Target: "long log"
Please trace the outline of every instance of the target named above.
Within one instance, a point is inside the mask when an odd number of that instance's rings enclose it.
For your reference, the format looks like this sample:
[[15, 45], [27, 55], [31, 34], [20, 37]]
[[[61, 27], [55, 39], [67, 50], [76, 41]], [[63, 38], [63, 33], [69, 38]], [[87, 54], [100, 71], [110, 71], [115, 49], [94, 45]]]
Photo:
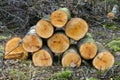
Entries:
[[77, 41], [84, 37], [88, 31], [88, 25], [86, 21], [80, 18], [73, 18], [66, 24], [65, 31], [66, 35], [71, 38]]
[[52, 37], [49, 38], [47, 42], [48, 46], [52, 52], [56, 53], [54, 54], [57, 55], [61, 54], [66, 50], [67, 50], [70, 44], [69, 41], [68, 37], [63, 33], [57, 32], [59, 33], [55, 33]]
[[97, 49], [98, 49], [96, 44], [91, 34], [89, 33], [87, 33], [85, 37], [79, 41], [78, 40], [78, 45], [79, 51], [82, 57], [87, 60], [93, 59], [97, 53]]
[[7, 59], [25, 59], [29, 56], [28, 55], [27, 51], [23, 50], [25, 49], [23, 48], [21, 43], [22, 39], [19, 37], [15, 37], [13, 38], [8, 41], [7, 42], [5, 46], [5, 54], [4, 58]]
[[104, 70], [108, 69], [112, 67], [114, 63], [115, 62], [114, 57], [109, 51], [105, 49], [103, 45], [101, 43], [97, 43], [98, 47], [99, 51], [98, 49], [98, 53], [97, 56], [93, 59], [93, 63], [92, 61], [94, 67], [99, 70]]
[[64, 26], [67, 22], [70, 17], [70, 11], [66, 8], [61, 8], [53, 12], [52, 13], [50, 16], [50, 20], [53, 25], [58, 28], [60, 28], [64, 27]]
[[61, 63], [62, 61], [62, 66], [65, 67], [79, 67], [81, 64], [81, 58], [79, 54], [76, 49], [77, 48], [70, 48], [66, 51], [65, 52], [63, 55], [62, 59]]
[[51, 51], [46, 47], [43, 47], [43, 48], [33, 54], [32, 59], [35, 66], [52, 66], [53, 60], [53, 55]]
[[43, 38], [47, 38], [51, 37], [54, 31], [54, 29], [50, 22], [46, 20], [39, 20], [36, 25], [35, 30], [38, 35]]
[[29, 52], [34, 52], [38, 50], [42, 47], [42, 39], [36, 34], [35, 30], [35, 26], [34, 26], [32, 27], [31, 27], [29, 31], [23, 39], [23, 43], [22, 44], [24, 49]]

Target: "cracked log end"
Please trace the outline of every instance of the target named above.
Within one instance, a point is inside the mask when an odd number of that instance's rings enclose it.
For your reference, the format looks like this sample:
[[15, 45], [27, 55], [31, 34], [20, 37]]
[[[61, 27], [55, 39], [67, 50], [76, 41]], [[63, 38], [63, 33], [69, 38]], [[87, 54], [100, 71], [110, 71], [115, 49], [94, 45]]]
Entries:
[[26, 52], [22, 46], [22, 44], [20, 44], [21, 38], [19, 37], [15, 37], [11, 39], [6, 43], [5, 48], [5, 54], [4, 58], [7, 59], [26, 59], [28, 56], [27, 50]]

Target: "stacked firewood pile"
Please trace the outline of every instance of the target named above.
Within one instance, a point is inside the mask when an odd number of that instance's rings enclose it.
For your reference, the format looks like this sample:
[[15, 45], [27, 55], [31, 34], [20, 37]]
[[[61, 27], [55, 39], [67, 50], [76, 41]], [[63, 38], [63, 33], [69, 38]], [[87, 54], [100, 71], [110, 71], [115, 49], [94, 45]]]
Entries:
[[31, 27], [27, 34], [23, 38], [17, 37], [13, 37], [12, 39], [8, 40], [5, 46], [5, 54], [4, 58], [7, 59], [27, 59], [28, 55], [31, 54], [32, 54], [32, 60], [34, 65], [37, 66], [52, 66], [54, 61], [54, 57], [57, 56], [62, 56], [61, 59], [61, 63], [63, 67], [78, 67], [81, 65], [82, 61], [83, 60], [88, 61], [88, 60], [92, 61], [92, 65], [97, 69], [99, 70], [103, 70], [108, 69], [112, 67], [114, 63], [114, 56], [99, 43], [95, 41], [90, 33], [88, 33], [89, 26], [85, 20], [81, 18], [72, 18], [70, 13], [69, 9], [65, 8], [61, 8], [57, 10], [53, 12], [52, 12], [50, 16], [49, 15], [44, 17], [36, 23], [36, 25]]

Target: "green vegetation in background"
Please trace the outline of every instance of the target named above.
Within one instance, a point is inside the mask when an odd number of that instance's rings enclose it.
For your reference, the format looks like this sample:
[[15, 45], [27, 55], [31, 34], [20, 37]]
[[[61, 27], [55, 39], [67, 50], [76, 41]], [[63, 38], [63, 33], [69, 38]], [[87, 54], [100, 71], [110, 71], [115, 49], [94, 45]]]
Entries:
[[54, 74], [53, 75], [50, 79], [51, 80], [55, 80], [59, 79], [68, 80], [69, 76], [70, 77], [72, 73], [72, 71], [68, 70], [64, 71], [58, 72]]
[[118, 40], [113, 40], [106, 44], [108, 45], [106, 45], [111, 51], [115, 52], [120, 51], [120, 39]]

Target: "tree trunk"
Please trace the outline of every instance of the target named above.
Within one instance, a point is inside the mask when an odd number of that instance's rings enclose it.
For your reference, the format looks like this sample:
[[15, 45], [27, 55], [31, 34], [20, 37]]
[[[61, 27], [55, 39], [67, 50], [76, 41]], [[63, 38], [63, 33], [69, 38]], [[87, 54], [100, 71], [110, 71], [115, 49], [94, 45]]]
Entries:
[[114, 57], [109, 51], [105, 50], [105, 48], [99, 43], [97, 43], [98, 47], [99, 51], [98, 49], [98, 52], [97, 56], [93, 59], [93, 63], [92, 61], [94, 67], [99, 70], [104, 70], [108, 69], [112, 67], [115, 61], [114, 62]]
[[84, 59], [89, 60], [94, 58], [97, 52], [97, 46], [95, 42], [90, 33], [86, 33], [88, 34], [84, 37], [86, 38], [81, 39], [78, 43], [78, 45], [79, 51], [81, 55]]
[[32, 57], [34, 65], [37, 66], [52, 66], [53, 60], [53, 55], [51, 51], [46, 47], [43, 47], [43, 48], [33, 54], [33, 57]]
[[69, 67], [67, 66], [72, 67], [79, 67], [81, 64], [81, 58], [79, 54], [76, 49], [77, 48], [72, 48], [74, 47], [71, 48], [64, 52], [66, 53], [63, 54], [62, 61], [62, 66], [65, 67]]
[[65, 32], [67, 36], [77, 41], [84, 37], [88, 30], [88, 25], [86, 21], [80, 18], [72, 18], [67, 24], [65, 28]]
[[24, 38], [23, 39], [23, 44], [22, 44], [24, 49], [29, 52], [34, 52], [38, 50], [42, 47], [42, 39], [39, 37], [37, 35], [35, 31], [35, 26], [31, 27], [31, 28]]
[[5, 48], [5, 54], [4, 58], [7, 59], [26, 59], [28, 56], [28, 54], [24, 49], [21, 44], [21, 40], [22, 41], [20, 37], [15, 37], [11, 39], [6, 43]]
[[38, 21], [36, 25], [35, 30], [38, 35], [43, 38], [47, 38], [51, 37], [54, 31], [54, 29], [50, 22], [49, 22], [45, 20], [41, 20], [39, 21]]
[[62, 53], [66, 50], [67, 50], [70, 44], [69, 41], [68, 37], [63, 33], [61, 32], [62, 33], [58, 32], [60, 33], [56, 33], [50, 38], [49, 38], [47, 42], [48, 46], [53, 53], [54, 51], [55, 55], [63, 54]]
[[70, 11], [66, 8], [61, 8], [53, 12], [52, 13], [50, 17], [50, 20], [53, 25], [58, 28], [60, 28], [64, 27], [64, 26], [67, 22], [70, 17]]

